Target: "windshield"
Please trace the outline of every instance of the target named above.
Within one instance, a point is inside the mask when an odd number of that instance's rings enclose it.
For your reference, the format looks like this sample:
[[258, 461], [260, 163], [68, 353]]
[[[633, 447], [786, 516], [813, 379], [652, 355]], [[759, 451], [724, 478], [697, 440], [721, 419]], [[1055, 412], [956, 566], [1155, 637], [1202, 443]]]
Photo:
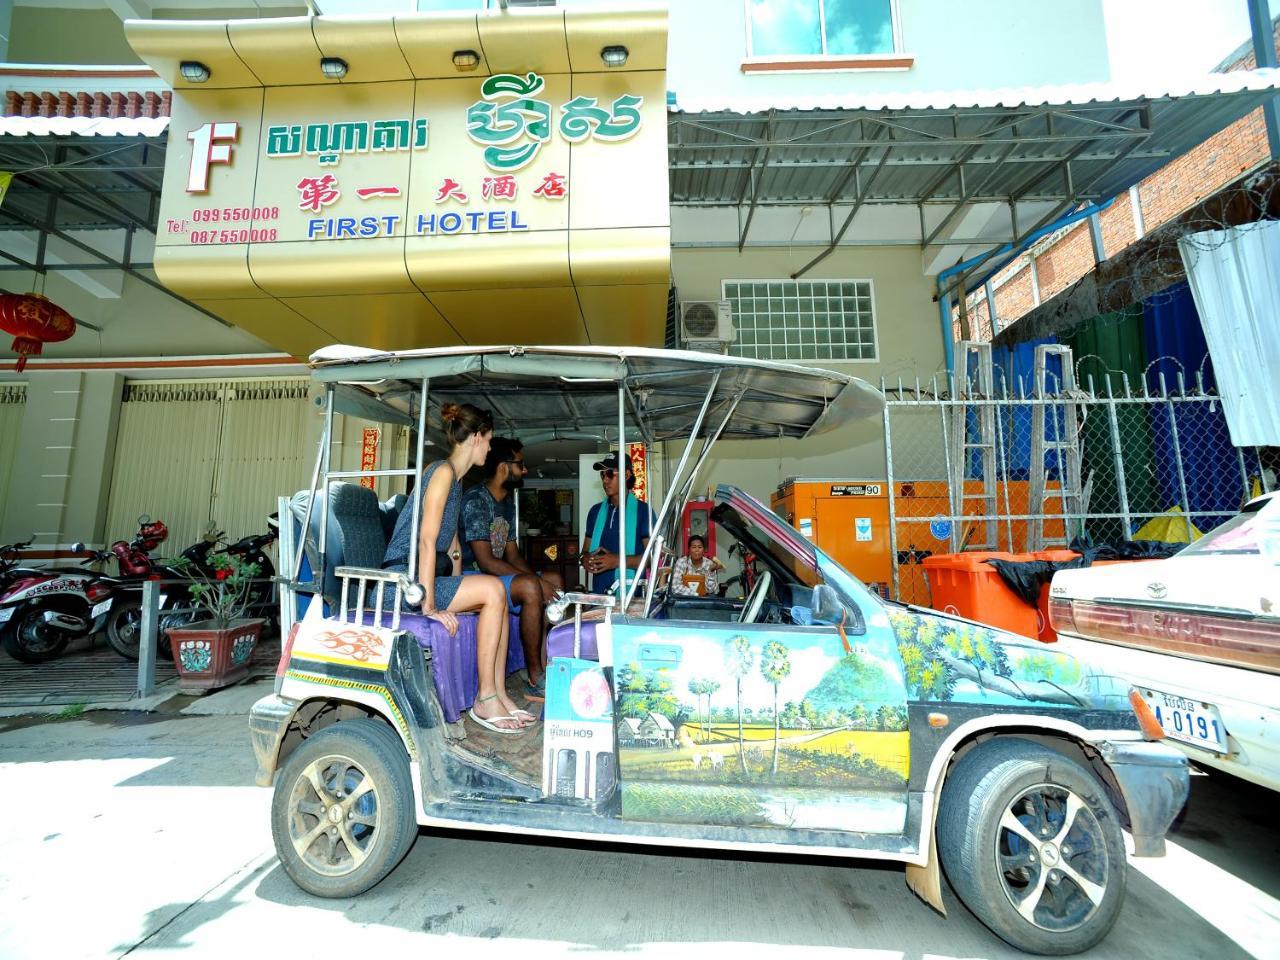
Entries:
[[1247, 505], [1241, 513], [1216, 528], [1180, 552], [1179, 556], [1240, 555], [1267, 555], [1271, 557], [1280, 557], [1280, 497], [1274, 497]]
[[724, 527], [741, 543], [744, 550], [759, 551], [764, 555], [759, 558], [774, 570], [788, 572], [795, 581], [810, 588], [824, 581], [817, 571], [816, 548], [763, 503], [733, 487], [722, 485], [716, 491], [716, 498], [719, 502], [712, 515], [715, 522]]

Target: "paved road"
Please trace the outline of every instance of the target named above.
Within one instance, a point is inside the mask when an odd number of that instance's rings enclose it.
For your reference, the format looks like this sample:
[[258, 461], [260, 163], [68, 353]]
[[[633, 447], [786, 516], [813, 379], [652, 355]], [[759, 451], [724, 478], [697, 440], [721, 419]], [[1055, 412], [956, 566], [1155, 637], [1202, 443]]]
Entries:
[[[272, 853], [267, 818], [269, 791], [254, 787], [244, 717], [105, 714], [31, 726], [0, 723], [0, 777], [6, 800], [0, 820], [0, 957], [14, 960], [139, 955], [235, 958], [322, 948], [326, 956], [456, 957], [481, 952], [495, 956], [707, 957], [710, 951], [776, 958], [1000, 958], [1022, 956], [995, 939], [951, 897], [946, 920], [911, 896], [897, 867], [657, 854], [424, 834], [392, 877], [356, 901], [322, 901], [300, 893], [282, 873]], [[1090, 956], [1129, 959], [1280, 957], [1280, 836], [1275, 795], [1231, 780], [1198, 776], [1168, 859], [1133, 861], [1127, 904], [1114, 933]]]

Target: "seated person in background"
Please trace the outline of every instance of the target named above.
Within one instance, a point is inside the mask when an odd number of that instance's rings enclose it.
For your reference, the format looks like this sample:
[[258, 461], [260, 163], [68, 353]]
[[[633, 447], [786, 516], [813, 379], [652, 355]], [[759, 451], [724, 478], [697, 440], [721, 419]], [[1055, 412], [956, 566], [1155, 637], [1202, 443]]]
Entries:
[[516, 541], [514, 491], [521, 487], [527, 470], [520, 441], [497, 436], [491, 441], [484, 465], [485, 481], [463, 494], [460, 525], [465, 572], [494, 575], [504, 582], [509, 609], [520, 614], [521, 640], [525, 655], [528, 695], [541, 698], [544, 685], [545, 664], [544, 647], [546, 626], [545, 605], [564, 584], [557, 572], [538, 576], [520, 553]]
[[[600, 475], [605, 498], [590, 508], [586, 521], [580, 556], [582, 565], [590, 576], [592, 593], [606, 593], [617, 583], [619, 560], [618, 502], [621, 484], [618, 472], [619, 457], [615, 451], [592, 466]], [[629, 569], [638, 568], [642, 554], [650, 538], [652, 513], [647, 504], [640, 502], [630, 491], [635, 481], [630, 457], [626, 457], [626, 562]], [[628, 584], [634, 580], [629, 574]]]
[[679, 558], [674, 565], [671, 576], [672, 589], [675, 594], [687, 596], [715, 596], [719, 595], [718, 572], [724, 570], [724, 566], [717, 558], [705, 556], [706, 542], [701, 535], [693, 534], [688, 539], [688, 555]]

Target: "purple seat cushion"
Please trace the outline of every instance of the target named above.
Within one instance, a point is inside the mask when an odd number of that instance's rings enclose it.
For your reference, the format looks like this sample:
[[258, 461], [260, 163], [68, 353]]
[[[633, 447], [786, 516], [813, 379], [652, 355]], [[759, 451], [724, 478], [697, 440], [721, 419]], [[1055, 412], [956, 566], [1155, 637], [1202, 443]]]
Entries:
[[[574, 657], [574, 625], [571, 621], [556, 626], [548, 633], [546, 642], [548, 662], [555, 657]], [[599, 660], [596, 638], [596, 630], [597, 622], [585, 622], [581, 627], [580, 659]]]
[[[432, 650], [432, 670], [437, 693], [446, 722], [456, 722], [474, 701], [479, 689], [476, 644], [476, 614], [458, 614], [458, 632], [452, 636], [437, 622], [417, 614], [402, 613], [399, 626], [415, 637], [421, 648]], [[509, 614], [510, 639], [507, 658], [507, 674], [526, 667], [520, 638], [519, 617]], [[372, 624], [372, 612], [365, 612], [365, 624]]]

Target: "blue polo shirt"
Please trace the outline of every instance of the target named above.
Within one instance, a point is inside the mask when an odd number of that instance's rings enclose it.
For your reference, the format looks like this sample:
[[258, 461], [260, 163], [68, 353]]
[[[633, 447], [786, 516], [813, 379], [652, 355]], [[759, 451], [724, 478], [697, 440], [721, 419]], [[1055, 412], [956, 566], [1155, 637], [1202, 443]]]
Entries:
[[[608, 508], [600, 543], [592, 545], [593, 549], [602, 547], [608, 552], [619, 553], [618, 508], [605, 499], [591, 507], [587, 517], [583, 537], [584, 541], [590, 541], [601, 507]], [[636, 553], [641, 552], [644, 541], [650, 537], [653, 514], [647, 503], [637, 500], [627, 506], [639, 508], [636, 526]], [[613, 569], [591, 576], [591, 592], [603, 593], [609, 590], [617, 580], [617, 570]], [[638, 571], [630, 570], [628, 577], [629, 584]], [[629, 516], [626, 524], [632, 524]]]

